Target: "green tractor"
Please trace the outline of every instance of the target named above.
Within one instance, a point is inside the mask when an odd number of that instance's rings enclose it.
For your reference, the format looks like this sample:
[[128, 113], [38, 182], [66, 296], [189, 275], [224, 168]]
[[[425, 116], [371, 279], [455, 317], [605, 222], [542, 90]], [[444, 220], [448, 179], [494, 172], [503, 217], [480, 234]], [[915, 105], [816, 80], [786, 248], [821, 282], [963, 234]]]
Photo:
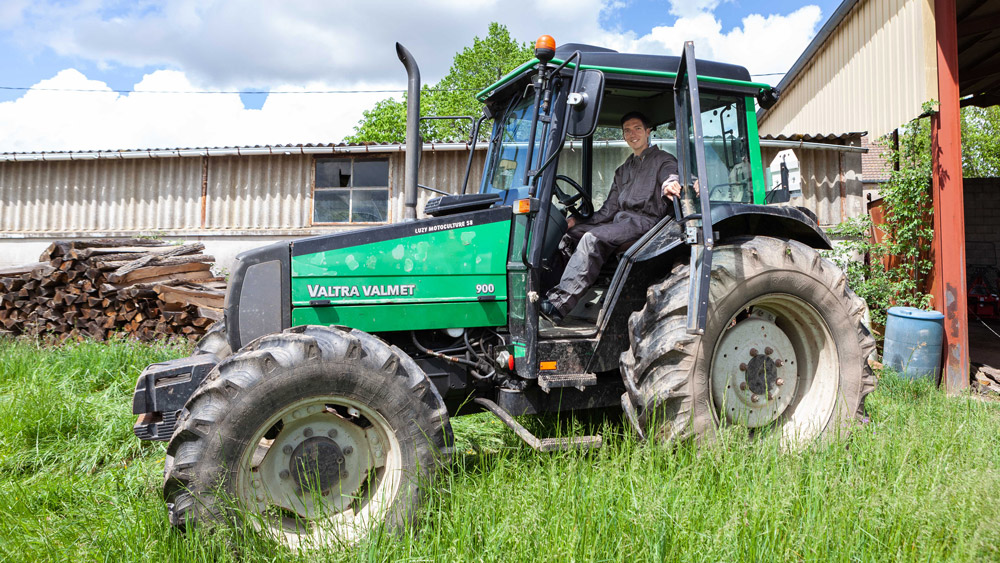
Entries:
[[[357, 542], [376, 526], [398, 528], [412, 519], [423, 489], [452, 452], [450, 417], [489, 410], [538, 451], [601, 446], [601, 437], [537, 438], [514, 420], [514, 416], [619, 407], [639, 437], [665, 443], [696, 437], [709, 439], [720, 425], [745, 425], [753, 434], [777, 433], [790, 443], [804, 443], [842, 427], [862, 412], [864, 397], [875, 385], [867, 360], [875, 345], [865, 325], [866, 304], [849, 289], [844, 273], [819, 253], [832, 245], [807, 210], [772, 203], [782, 198], [783, 187], [766, 185], [753, 107], [773, 103], [778, 94], [738, 66], [698, 60], [689, 42], [680, 57], [627, 54], [576, 43], [557, 48], [540, 40], [535, 57], [477, 95], [485, 107], [472, 138], [486, 118], [493, 122], [485, 168], [477, 192], [443, 196], [426, 203], [428, 218], [275, 244], [241, 254], [232, 269], [223, 324], [207, 336], [192, 357], [148, 366], [139, 377], [133, 401], [138, 438], [168, 441], [163, 491], [171, 522], [179, 526], [236, 514], [291, 546]], [[539, 306], [568, 214], [588, 215], [606, 195], [614, 169], [627, 153], [627, 146], [600, 138], [625, 112], [640, 110], [660, 127], [654, 142], [677, 156], [683, 192], [672, 213], [612, 259], [588, 293], [560, 325], [540, 323]], [[410, 217], [416, 216], [417, 104], [411, 104], [408, 122], [406, 203]], [[396, 45], [410, 78], [410, 101], [418, 99], [419, 73], [410, 53]]]

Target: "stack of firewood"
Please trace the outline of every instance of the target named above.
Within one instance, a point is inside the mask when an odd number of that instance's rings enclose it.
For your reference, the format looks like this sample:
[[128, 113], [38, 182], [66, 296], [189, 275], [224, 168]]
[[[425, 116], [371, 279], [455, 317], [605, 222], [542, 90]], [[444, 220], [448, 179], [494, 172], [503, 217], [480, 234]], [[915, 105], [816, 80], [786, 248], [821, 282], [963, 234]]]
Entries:
[[196, 339], [216, 320], [221, 319], [225, 282], [223, 278], [214, 277], [210, 269], [214, 258], [203, 254], [204, 245], [200, 243], [177, 245], [150, 239], [100, 239], [83, 241], [61, 241], [53, 243], [42, 254], [38, 263], [0, 269], [0, 330], [15, 334], [40, 335], [50, 334], [61, 339], [88, 337], [103, 340], [113, 333], [125, 333], [144, 341], [175, 335]]
[[995, 368], [987, 365], [972, 363], [972, 370], [973, 374], [972, 383], [972, 388], [979, 393], [996, 397], [1000, 396], [1000, 369]]

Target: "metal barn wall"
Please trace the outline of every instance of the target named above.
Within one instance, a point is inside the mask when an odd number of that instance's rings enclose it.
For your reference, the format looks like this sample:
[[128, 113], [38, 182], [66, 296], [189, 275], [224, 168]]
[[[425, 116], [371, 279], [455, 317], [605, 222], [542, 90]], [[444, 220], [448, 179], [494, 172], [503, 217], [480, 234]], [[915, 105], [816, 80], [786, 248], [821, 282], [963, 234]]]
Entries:
[[[217, 231], [222, 235], [300, 235], [339, 229], [345, 226], [312, 226], [313, 155], [287, 154], [263, 156], [229, 156], [0, 162], [0, 238], [32, 236], [111, 236], [158, 233], [182, 235], [192, 231]], [[465, 171], [469, 152], [460, 150], [425, 151], [422, 158], [419, 183], [458, 194]], [[389, 159], [389, 175], [391, 221], [403, 218], [403, 152], [362, 155], [332, 154], [328, 156]], [[468, 190], [478, 190], [486, 152], [479, 149], [474, 160]], [[440, 195], [426, 190], [419, 190], [418, 212], [428, 199]]]
[[[469, 154], [468, 150], [431, 151], [424, 148], [420, 162], [418, 180], [419, 184], [456, 194], [460, 193], [468, 161]], [[390, 212], [393, 222], [403, 220], [405, 200], [403, 195], [405, 159], [404, 154], [395, 155], [390, 168], [391, 199], [392, 203]], [[486, 153], [485, 144], [480, 143], [473, 161], [466, 193], [476, 193], [479, 189], [484, 167]], [[432, 191], [418, 188], [417, 217], [423, 217], [423, 208], [427, 201], [441, 195]]]
[[[865, 212], [862, 176], [862, 153], [806, 148], [792, 148], [798, 160], [801, 177], [802, 197], [794, 198], [788, 204], [807, 208], [816, 214], [820, 226], [829, 227], [861, 215]], [[765, 168], [784, 147], [766, 147], [762, 148], [762, 160]], [[860, 140], [855, 138], [849, 145], [860, 146]]]
[[789, 73], [791, 83], [783, 86], [779, 103], [760, 117], [760, 135], [824, 134], [866, 130], [873, 139], [883, 135], [923, 113], [921, 104], [937, 97], [936, 58], [934, 34], [935, 24], [932, 6], [927, 0], [858, 0], [852, 10], [824, 40], [822, 29], [817, 38], [821, 42], [814, 54], [808, 49], [796, 64], [809, 65], [799, 70], [794, 67]]
[[0, 163], [0, 232], [6, 234], [59, 232], [71, 237], [97, 232], [176, 230], [200, 227], [202, 166], [200, 158], [172, 158], [168, 159], [147, 159]]
[[248, 156], [210, 157], [208, 161], [208, 172], [206, 196], [206, 218], [204, 227], [208, 229], [231, 229], [243, 231], [264, 229], [287, 231], [304, 228], [310, 226], [314, 158], [309, 155], [275, 155], [271, 156]]

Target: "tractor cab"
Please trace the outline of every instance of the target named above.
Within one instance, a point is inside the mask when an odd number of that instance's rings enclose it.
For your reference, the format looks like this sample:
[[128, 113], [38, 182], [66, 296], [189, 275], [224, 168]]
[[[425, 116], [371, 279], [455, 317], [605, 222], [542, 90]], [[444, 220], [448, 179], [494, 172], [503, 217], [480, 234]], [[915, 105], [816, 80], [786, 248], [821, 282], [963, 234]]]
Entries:
[[[536, 58], [478, 94], [494, 124], [478, 197], [496, 197], [496, 205], [515, 210], [508, 264], [509, 325], [519, 372], [531, 377], [612, 370], [625, 343], [621, 330], [628, 315], [642, 307], [644, 291], [629, 292], [665, 273], [655, 267], [641, 269], [656, 274], [632, 274], [636, 261], [673, 262], [691, 246], [701, 249], [714, 241], [713, 221], [702, 221], [702, 209], [719, 207], [719, 222], [749, 212], [755, 216], [766, 195], [756, 124], [755, 98], [766, 104], [775, 95], [768, 85], [753, 82], [748, 71], [740, 66], [693, 59], [693, 45], [683, 57], [628, 54], [582, 44], [555, 46], [543, 36], [536, 45]], [[559, 280], [561, 262], [555, 256], [569, 216], [584, 221], [605, 202], [616, 171], [632, 151], [622, 138], [621, 117], [632, 110], [645, 114], [655, 127], [650, 143], [677, 157], [684, 191], [669, 214], [647, 234], [621, 246], [603, 270], [600, 278], [557, 328], [538, 321], [537, 301]], [[584, 354], [568, 342], [587, 341]], [[710, 267], [699, 249], [693, 259]], [[688, 321], [693, 331], [698, 329], [698, 315]], [[698, 80], [688, 80], [696, 66]]]

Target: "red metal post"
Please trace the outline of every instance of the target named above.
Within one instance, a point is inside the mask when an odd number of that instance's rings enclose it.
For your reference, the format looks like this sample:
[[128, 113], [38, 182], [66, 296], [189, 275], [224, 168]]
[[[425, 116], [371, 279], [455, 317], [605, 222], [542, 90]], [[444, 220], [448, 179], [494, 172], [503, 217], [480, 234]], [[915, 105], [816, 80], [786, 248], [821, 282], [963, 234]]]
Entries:
[[943, 381], [948, 392], [952, 393], [967, 389], [969, 385], [968, 317], [967, 312], [964, 207], [962, 174], [957, 39], [957, 21], [956, 0], [934, 0], [936, 26], [939, 112], [932, 117], [932, 181], [935, 221], [935, 277], [941, 282], [936, 288], [941, 297], [934, 306], [945, 315], [945, 337]]

